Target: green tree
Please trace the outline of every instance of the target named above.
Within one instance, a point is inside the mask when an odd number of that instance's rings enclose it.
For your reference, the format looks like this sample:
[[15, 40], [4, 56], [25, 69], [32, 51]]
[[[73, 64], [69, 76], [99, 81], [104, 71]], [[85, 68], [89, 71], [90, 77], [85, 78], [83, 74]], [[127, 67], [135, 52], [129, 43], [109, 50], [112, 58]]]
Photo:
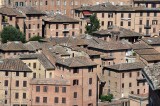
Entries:
[[1, 34], [1, 39], [2, 43], [6, 43], [8, 41], [18, 41], [25, 42], [25, 37], [23, 33], [19, 30], [12, 26], [6, 26], [6, 28], [5, 26], [0, 34]]
[[40, 36], [34, 36], [30, 38], [29, 41], [39, 41], [39, 43], [41, 39], [44, 39]]
[[109, 94], [107, 95], [102, 95], [101, 94], [100, 99], [102, 102], [107, 101], [111, 102], [113, 98], [113, 94]]
[[100, 26], [100, 23], [95, 14], [94, 13], [91, 17], [90, 15], [90, 23], [85, 26], [86, 31], [85, 32], [85, 33], [90, 34], [91, 34], [95, 31], [99, 30]]

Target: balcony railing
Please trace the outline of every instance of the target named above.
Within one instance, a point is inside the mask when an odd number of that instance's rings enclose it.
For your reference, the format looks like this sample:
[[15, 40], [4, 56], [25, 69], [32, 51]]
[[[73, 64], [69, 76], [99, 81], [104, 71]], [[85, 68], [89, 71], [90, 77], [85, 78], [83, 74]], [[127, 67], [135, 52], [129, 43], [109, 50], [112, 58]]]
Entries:
[[67, 28], [63, 29], [63, 32], [69, 32], [69, 30], [70, 29]]
[[144, 25], [144, 29], [151, 29], [151, 25]]

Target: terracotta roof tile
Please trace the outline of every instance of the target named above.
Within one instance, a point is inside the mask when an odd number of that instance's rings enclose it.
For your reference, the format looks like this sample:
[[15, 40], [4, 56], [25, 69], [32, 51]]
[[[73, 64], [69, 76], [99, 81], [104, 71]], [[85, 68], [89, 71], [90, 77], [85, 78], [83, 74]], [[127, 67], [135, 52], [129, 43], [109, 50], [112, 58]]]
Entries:
[[142, 55], [147, 55], [152, 54], [150, 55], [155, 54], [160, 54], [159, 52], [154, 49], [140, 49], [138, 50], [134, 50], [137, 54]]
[[24, 45], [22, 42], [18, 41], [11, 41], [13, 42], [8, 42], [0, 45], [0, 50], [7, 51], [29, 51]]
[[18, 57], [23, 60], [24, 59], [38, 59], [43, 66], [44, 68], [49, 69], [55, 69], [55, 67], [53, 65], [44, 54], [39, 54], [41, 53], [37, 54], [23, 54]]
[[81, 57], [76, 57], [64, 59], [57, 59], [56, 63], [61, 64], [65, 66], [73, 68], [74, 67], [83, 67], [96, 66], [97, 64], [92, 61], [88, 58], [87, 57], [79, 56]]
[[3, 71], [31, 71], [31, 69], [29, 69], [29, 67], [19, 59], [13, 58], [11, 59], [6, 59], [0, 60], [0, 70]]
[[48, 17], [44, 18], [44, 21], [58, 23], [56, 22], [61, 23], [74, 23], [72, 22], [77, 23], [79, 22], [79, 21], [73, 18], [68, 17], [64, 15], [58, 14], [55, 15], [50, 17]]
[[160, 90], [160, 63], [154, 63], [156, 64], [149, 65], [144, 68], [143, 73], [143, 74], [147, 80], [150, 86], [153, 90]]
[[109, 66], [106, 66], [105, 68], [118, 71], [128, 71], [137, 69], [141, 69], [145, 67], [144, 66], [143, 64], [139, 62], [134, 62], [136, 63], [125, 63], [117, 64]]
[[59, 77], [55, 77], [57, 78], [51, 78], [39, 79], [35, 78], [37, 79], [32, 79], [30, 83], [32, 85], [64, 85], [62, 86], [67, 85], [65, 86], [69, 85], [70, 85], [70, 84], [69, 80]]
[[148, 44], [151, 45], [160, 45], [160, 37], [149, 37], [141, 39]]

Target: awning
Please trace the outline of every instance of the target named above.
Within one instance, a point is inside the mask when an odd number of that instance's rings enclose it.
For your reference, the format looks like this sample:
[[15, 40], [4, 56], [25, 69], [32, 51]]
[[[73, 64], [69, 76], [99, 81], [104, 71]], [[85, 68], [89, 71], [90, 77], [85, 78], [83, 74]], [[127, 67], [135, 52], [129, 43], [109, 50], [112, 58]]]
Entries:
[[88, 11], [83, 11], [83, 14], [86, 15], [92, 15], [92, 13]]

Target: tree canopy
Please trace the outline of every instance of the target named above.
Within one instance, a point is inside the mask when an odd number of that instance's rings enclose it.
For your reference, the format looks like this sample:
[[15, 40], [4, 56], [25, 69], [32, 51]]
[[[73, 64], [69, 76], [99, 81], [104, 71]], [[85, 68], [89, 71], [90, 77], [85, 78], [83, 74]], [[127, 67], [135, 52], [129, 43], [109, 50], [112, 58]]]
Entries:
[[107, 95], [102, 95], [101, 94], [100, 99], [102, 102], [106, 101], [111, 102], [113, 98], [113, 94], [109, 94]]
[[34, 36], [30, 38], [29, 41], [39, 41], [39, 43], [41, 39], [44, 39], [40, 36]]
[[25, 37], [23, 33], [19, 30], [12, 26], [7, 26], [5, 27], [4, 27], [1, 33], [1, 37], [2, 43], [6, 43], [8, 41], [18, 41], [25, 42]]
[[99, 30], [100, 26], [100, 23], [95, 14], [94, 14], [90, 16], [90, 23], [85, 26], [86, 31], [85, 32], [85, 33], [90, 34], [91, 34], [95, 31]]

